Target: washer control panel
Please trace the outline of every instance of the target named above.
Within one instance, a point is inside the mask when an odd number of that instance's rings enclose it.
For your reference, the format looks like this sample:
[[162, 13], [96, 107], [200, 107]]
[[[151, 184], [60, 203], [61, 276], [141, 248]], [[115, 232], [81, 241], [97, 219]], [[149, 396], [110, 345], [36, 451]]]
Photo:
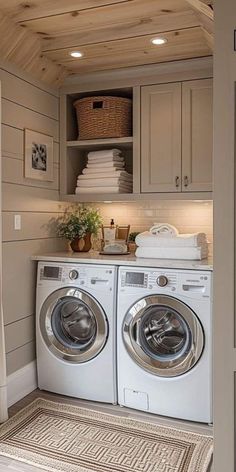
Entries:
[[77, 265], [73, 264], [67, 264], [39, 263], [38, 268], [38, 282], [42, 287], [45, 283], [47, 287], [50, 282], [54, 285], [70, 285], [87, 289], [92, 289], [101, 291], [105, 289], [112, 290], [114, 285], [115, 268], [107, 266], [96, 266], [81, 264]]

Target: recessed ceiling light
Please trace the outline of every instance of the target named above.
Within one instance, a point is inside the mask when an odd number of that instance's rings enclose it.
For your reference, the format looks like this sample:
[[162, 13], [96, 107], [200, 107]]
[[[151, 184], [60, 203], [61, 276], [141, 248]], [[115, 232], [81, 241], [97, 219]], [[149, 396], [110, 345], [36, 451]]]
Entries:
[[157, 45], [162, 45], [166, 43], [167, 41], [167, 39], [162, 37], [156, 37], [158, 38], [154, 38], [151, 40], [152, 44]]
[[70, 55], [75, 58], [81, 58], [83, 55], [83, 53], [79, 51], [74, 51], [70, 52]]

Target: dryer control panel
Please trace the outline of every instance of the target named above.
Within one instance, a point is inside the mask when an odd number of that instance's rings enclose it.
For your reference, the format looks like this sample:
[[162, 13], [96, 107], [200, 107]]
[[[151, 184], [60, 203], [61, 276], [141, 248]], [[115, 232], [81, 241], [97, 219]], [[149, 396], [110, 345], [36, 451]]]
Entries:
[[120, 267], [119, 283], [122, 292], [126, 293], [131, 292], [135, 292], [142, 294], [142, 291], [154, 293], [171, 293], [175, 296], [182, 294], [187, 297], [202, 298], [209, 298], [211, 290], [212, 278], [210, 272], [178, 270], [158, 269], [153, 270], [149, 269], [133, 268], [126, 269]]

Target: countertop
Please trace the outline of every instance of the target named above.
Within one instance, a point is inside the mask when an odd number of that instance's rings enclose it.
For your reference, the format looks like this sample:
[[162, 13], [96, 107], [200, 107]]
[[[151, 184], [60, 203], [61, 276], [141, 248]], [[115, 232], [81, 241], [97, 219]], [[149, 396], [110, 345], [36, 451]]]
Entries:
[[159, 259], [137, 258], [134, 254], [126, 255], [100, 255], [99, 252], [91, 251], [87, 253], [60, 252], [41, 254], [32, 256], [32, 260], [36, 261], [55, 262], [80, 263], [101, 264], [107, 264], [121, 266], [135, 266], [144, 267], [167, 268], [175, 269], [198, 270], [202, 270], [213, 271], [213, 259], [206, 259], [199, 261], [179, 260]]

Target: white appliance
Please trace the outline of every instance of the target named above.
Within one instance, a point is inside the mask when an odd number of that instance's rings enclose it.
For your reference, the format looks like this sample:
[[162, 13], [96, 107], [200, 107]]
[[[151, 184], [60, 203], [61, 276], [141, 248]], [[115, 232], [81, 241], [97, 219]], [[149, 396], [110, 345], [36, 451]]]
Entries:
[[38, 263], [37, 291], [36, 328], [38, 384], [40, 389], [84, 399], [111, 403], [115, 403], [117, 398], [116, 377], [116, 271], [114, 266], [43, 262]]
[[117, 316], [118, 356], [118, 403], [123, 406], [171, 417], [208, 423], [212, 423], [212, 304], [211, 289], [212, 281], [211, 272], [205, 271], [152, 269], [148, 268], [129, 268], [121, 267], [119, 271], [118, 284], [118, 311]]

